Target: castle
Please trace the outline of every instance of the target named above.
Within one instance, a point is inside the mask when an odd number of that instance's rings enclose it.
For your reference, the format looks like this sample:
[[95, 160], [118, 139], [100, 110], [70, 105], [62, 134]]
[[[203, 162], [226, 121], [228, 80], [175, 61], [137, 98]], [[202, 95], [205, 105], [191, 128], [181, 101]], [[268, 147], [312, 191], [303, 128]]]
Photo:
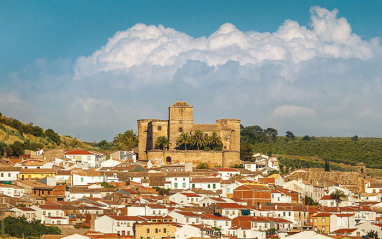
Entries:
[[[208, 163], [209, 167], [219, 166], [228, 167], [232, 165], [240, 163], [240, 120], [236, 119], [218, 119], [215, 124], [193, 124], [193, 107], [186, 102], [176, 102], [169, 107], [169, 120], [149, 119], [142, 119], [138, 120], [138, 137], [139, 141], [138, 150], [138, 157], [141, 159], [150, 159], [154, 164], [161, 165], [167, 163], [182, 163], [191, 162], [194, 166], [203, 162]], [[176, 150], [176, 141], [181, 133], [187, 133], [190, 135], [197, 130], [201, 130], [204, 134], [211, 135], [214, 131], [219, 135], [223, 144], [222, 151], [184, 150]], [[169, 140], [169, 150], [161, 150], [155, 149], [155, 142], [159, 136], [166, 136]]]

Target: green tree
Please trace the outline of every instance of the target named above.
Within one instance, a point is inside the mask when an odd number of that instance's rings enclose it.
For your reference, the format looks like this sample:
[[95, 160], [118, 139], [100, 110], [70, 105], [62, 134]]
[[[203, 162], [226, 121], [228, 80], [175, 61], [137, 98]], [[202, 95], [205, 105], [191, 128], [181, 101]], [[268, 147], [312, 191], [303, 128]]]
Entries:
[[290, 131], [286, 131], [286, 137], [290, 139], [295, 139], [295, 135]]
[[53, 130], [52, 129], [48, 129], [45, 131], [45, 135], [50, 139], [57, 145], [60, 145], [61, 143], [61, 139], [59, 135]]
[[19, 157], [19, 156], [24, 154], [24, 148], [22, 143], [18, 141], [16, 141], [11, 145], [10, 146], [12, 152], [12, 156]]
[[305, 196], [305, 205], [319, 205], [319, 203], [314, 201], [311, 197], [307, 196]]
[[337, 209], [339, 208], [339, 204], [344, 200], [342, 199], [346, 197], [344, 193], [341, 191], [337, 189], [338, 190], [336, 190], [330, 194], [330, 197], [336, 201], [336, 205]]
[[253, 149], [251, 144], [249, 142], [245, 141], [241, 143], [240, 148], [240, 159], [243, 161], [251, 161], [253, 157], [252, 158], [253, 153]]
[[199, 150], [205, 146], [205, 141], [204, 134], [201, 130], [197, 130], [197, 132], [196, 130], [192, 136], [192, 142], [193, 146]]
[[213, 148], [215, 151], [215, 147], [222, 147], [223, 145], [222, 140], [221, 142], [221, 137], [218, 135], [216, 131], [215, 131], [211, 134], [212, 135], [208, 137], [207, 141], [209, 146]]
[[265, 131], [266, 134], [270, 139], [275, 140], [277, 139], [278, 131], [276, 129], [272, 128], [267, 128]]
[[324, 171], [328, 171], [329, 173], [330, 169], [330, 166], [328, 161], [326, 160], [325, 159], [325, 164]]
[[192, 138], [187, 134], [189, 133], [181, 133], [177, 139], [176, 143], [178, 147], [185, 149], [186, 151], [188, 147], [192, 142]]
[[352, 139], [350, 140], [357, 141], [359, 137], [356, 135], [350, 138]]
[[379, 236], [377, 231], [371, 230], [369, 231], [368, 231], [366, 235], [368, 238], [379, 239]]
[[169, 139], [165, 136], [159, 136], [156, 141], [155, 143], [155, 147], [157, 148], [161, 148], [163, 150], [169, 146]]
[[277, 234], [278, 230], [275, 228], [271, 228], [266, 231], [266, 235], [271, 235], [272, 236]]
[[95, 143], [94, 146], [99, 148], [101, 150], [112, 150], [113, 145], [105, 140], [101, 140], [99, 143]]
[[113, 140], [113, 142], [115, 149], [120, 150], [130, 150], [138, 146], [138, 138], [136, 134], [134, 133], [132, 129], [126, 131], [122, 134], [120, 133], [115, 136]]

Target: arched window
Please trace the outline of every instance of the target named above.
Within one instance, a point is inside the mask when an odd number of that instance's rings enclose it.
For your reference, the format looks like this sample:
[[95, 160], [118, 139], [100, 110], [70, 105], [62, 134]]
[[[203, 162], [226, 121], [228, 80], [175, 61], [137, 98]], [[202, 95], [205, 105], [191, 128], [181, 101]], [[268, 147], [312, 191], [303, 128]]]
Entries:
[[166, 158], [166, 163], [171, 163], [171, 158], [172, 157], [168, 156]]

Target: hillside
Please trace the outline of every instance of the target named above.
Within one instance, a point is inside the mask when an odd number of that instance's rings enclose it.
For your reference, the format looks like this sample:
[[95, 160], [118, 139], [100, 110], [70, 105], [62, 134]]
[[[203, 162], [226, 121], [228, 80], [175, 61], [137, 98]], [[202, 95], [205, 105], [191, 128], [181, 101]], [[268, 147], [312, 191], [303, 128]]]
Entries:
[[12, 156], [18, 157], [20, 155], [24, 154], [24, 149], [37, 150], [47, 148], [68, 148], [66, 149], [81, 147], [79, 148], [87, 149], [91, 148], [91, 145], [83, 142], [75, 138], [69, 136], [59, 135], [51, 129], [45, 130], [38, 126], [34, 126], [33, 123], [27, 124], [11, 118], [4, 116], [0, 113], [0, 157], [5, 156], [11, 157]]
[[[306, 166], [307, 162], [323, 165], [324, 161], [339, 163], [334, 165], [340, 165], [341, 163], [354, 166], [360, 162], [366, 163], [366, 167], [382, 169], [382, 138], [362, 138], [357, 136], [351, 137], [317, 137], [311, 136], [295, 137], [292, 132], [288, 131], [286, 136], [277, 136], [277, 130], [272, 128], [264, 129], [258, 126], [250, 126], [241, 128], [241, 137], [242, 143], [249, 144], [253, 152], [259, 152], [265, 154], [277, 156], [289, 159], [296, 159], [307, 161], [298, 163]], [[313, 167], [312, 164], [307, 166]]]

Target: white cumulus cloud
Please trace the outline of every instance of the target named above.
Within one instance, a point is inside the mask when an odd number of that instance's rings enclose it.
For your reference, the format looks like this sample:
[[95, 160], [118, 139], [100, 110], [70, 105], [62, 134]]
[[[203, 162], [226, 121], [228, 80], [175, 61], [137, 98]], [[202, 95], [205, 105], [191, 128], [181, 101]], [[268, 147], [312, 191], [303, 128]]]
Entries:
[[208, 37], [194, 38], [184, 33], [162, 26], [149, 26], [142, 24], [138, 24], [124, 31], [117, 32], [102, 48], [94, 52], [91, 56], [78, 58], [75, 67], [74, 79], [81, 79], [94, 76], [99, 73], [115, 71], [133, 78], [131, 84], [145, 83], [155, 81], [171, 81], [178, 70], [184, 66], [188, 61], [199, 61], [209, 66], [219, 67], [230, 61], [236, 61], [241, 65], [261, 65], [267, 62], [272, 61], [283, 65], [284, 69], [279, 75], [285, 78], [290, 79], [297, 76], [292, 72], [297, 70], [294, 65], [298, 63], [320, 57], [331, 58], [355, 58], [364, 60], [373, 57], [373, 48], [377, 45], [363, 40], [351, 31], [351, 27], [345, 18], [337, 18], [337, 10], [330, 11], [324, 8], [311, 7], [311, 29], [301, 26], [296, 21], [286, 20], [275, 33], [261, 33], [255, 31], [243, 32], [230, 23], [224, 24], [215, 32]]
[[282, 105], [284, 106], [277, 107], [273, 112], [273, 116], [278, 117], [292, 118], [309, 117], [315, 117], [316, 115], [314, 111], [314, 110], [311, 109], [306, 107], [303, 107], [295, 105]]

